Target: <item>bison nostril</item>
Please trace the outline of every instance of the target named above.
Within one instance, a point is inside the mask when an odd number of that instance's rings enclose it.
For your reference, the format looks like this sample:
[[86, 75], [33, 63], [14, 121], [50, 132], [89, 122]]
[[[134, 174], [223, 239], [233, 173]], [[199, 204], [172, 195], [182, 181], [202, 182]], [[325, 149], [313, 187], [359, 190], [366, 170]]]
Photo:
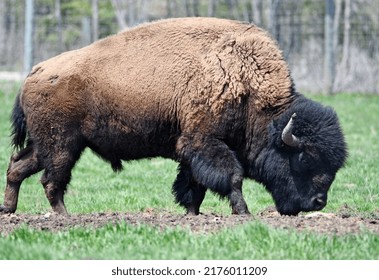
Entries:
[[321, 194], [320, 194], [316, 195], [316, 196], [312, 198], [312, 202], [314, 206], [318, 209], [322, 209], [326, 204], [326, 196]]
[[325, 201], [320, 198], [316, 198], [316, 202], [321, 205], [326, 203], [325, 202]]

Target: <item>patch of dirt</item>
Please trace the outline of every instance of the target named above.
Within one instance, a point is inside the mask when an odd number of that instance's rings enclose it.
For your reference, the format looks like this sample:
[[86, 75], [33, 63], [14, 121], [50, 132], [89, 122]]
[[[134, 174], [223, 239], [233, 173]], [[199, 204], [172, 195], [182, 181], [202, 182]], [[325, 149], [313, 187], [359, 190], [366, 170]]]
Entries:
[[330, 213], [316, 212], [305, 214], [301, 214], [297, 216], [281, 216], [278, 212], [271, 209], [266, 209], [266, 210], [258, 214], [258, 219], [267, 224], [275, 228], [288, 229], [293, 229], [299, 231], [308, 231], [323, 234], [334, 235], [355, 234], [365, 230], [379, 234], [379, 215], [374, 214], [370, 217], [362, 217], [351, 214], [345, 211], [339, 211], [339, 213]]
[[169, 227], [172, 228], [178, 227], [187, 228], [194, 232], [199, 232], [204, 233], [217, 231], [224, 228], [231, 228], [237, 225], [257, 220], [274, 228], [289, 229], [300, 231], [306, 230], [323, 234], [330, 234], [341, 235], [351, 233], [358, 233], [363, 230], [367, 230], [379, 234], [379, 216], [374, 215], [370, 218], [359, 217], [348, 214], [337, 214], [316, 212], [309, 214], [305, 214], [294, 217], [286, 216], [282, 216], [277, 212], [269, 208], [262, 212], [251, 216], [240, 216], [236, 215], [222, 216], [215, 214], [204, 214], [197, 216], [190, 216], [170, 213], [151, 209], [138, 213], [104, 213], [82, 214], [73, 214], [67, 217], [49, 213], [42, 215], [20, 214], [0, 214], [0, 234], [7, 235], [24, 224], [33, 229], [54, 232], [65, 230], [75, 227], [81, 227], [98, 228], [110, 223], [119, 223], [123, 221], [132, 225], [145, 224], [162, 229]]

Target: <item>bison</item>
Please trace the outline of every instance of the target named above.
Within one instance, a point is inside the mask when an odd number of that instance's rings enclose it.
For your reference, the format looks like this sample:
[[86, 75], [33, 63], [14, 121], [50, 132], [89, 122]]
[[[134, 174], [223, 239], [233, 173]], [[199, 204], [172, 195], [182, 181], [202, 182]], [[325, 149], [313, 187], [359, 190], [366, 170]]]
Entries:
[[84, 149], [88, 147], [111, 165], [115, 171], [122, 170], [122, 161], [161, 156], [179, 162], [178, 174], [172, 188], [177, 203], [184, 207], [188, 214], [198, 214], [207, 189], [229, 200], [233, 214], [248, 214], [249, 210], [242, 194], [242, 182], [245, 176], [263, 184], [272, 196], [278, 211], [285, 215], [295, 215], [302, 211], [320, 210], [326, 205], [328, 192], [337, 172], [344, 164], [348, 152], [335, 111], [308, 99], [296, 92], [288, 67], [275, 41], [263, 30], [253, 25], [229, 20], [210, 18], [187, 18], [164, 20], [139, 26], [98, 41], [86, 47], [64, 53], [36, 65], [25, 80], [12, 112], [13, 137], [11, 141], [17, 152], [11, 157], [7, 175], [4, 203], [0, 207], [2, 213], [16, 212], [20, 185], [25, 178], [43, 170], [41, 181], [53, 211], [67, 215], [64, 196], [74, 166]]

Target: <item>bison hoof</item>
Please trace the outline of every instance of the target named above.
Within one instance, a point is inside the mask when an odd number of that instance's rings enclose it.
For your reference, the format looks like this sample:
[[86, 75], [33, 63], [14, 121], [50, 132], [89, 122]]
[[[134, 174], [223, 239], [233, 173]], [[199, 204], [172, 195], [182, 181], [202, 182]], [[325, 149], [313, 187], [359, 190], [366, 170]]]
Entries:
[[186, 215], [189, 216], [196, 216], [200, 214], [202, 214], [198, 211], [191, 211], [187, 210]]
[[232, 215], [251, 215], [251, 214], [247, 208], [246, 210], [240, 211], [232, 210]]
[[0, 214], [4, 214], [13, 213], [17, 210], [16, 209], [12, 209], [7, 207], [3, 205], [0, 205]]

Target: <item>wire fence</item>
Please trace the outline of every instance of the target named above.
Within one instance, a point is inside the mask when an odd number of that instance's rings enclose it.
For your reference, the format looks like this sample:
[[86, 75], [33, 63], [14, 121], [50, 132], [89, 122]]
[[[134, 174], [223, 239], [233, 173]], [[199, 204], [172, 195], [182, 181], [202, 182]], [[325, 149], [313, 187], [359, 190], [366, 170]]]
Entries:
[[[235, 19], [252, 22], [269, 31], [278, 42], [289, 65], [297, 88], [301, 91], [312, 92], [319, 92], [323, 90], [324, 80], [325, 34], [325, 0], [216, 0], [211, 1], [193, 0], [141, 0], [137, 1], [107, 0], [100, 1], [86, 0], [35, 0], [33, 41], [34, 45], [33, 58], [34, 63], [47, 59], [61, 52], [85, 46], [94, 40], [117, 32], [124, 26], [132, 26], [144, 22], [170, 17], [197, 16], [211, 16]], [[334, 0], [333, 44], [335, 76], [332, 85], [335, 92], [379, 93], [379, 0]], [[0, 0], [0, 70], [22, 72], [23, 62], [25, 23], [25, 5], [23, 0]], [[95, 1], [98, 6], [97, 36], [93, 34], [94, 19], [92, 5]]]

